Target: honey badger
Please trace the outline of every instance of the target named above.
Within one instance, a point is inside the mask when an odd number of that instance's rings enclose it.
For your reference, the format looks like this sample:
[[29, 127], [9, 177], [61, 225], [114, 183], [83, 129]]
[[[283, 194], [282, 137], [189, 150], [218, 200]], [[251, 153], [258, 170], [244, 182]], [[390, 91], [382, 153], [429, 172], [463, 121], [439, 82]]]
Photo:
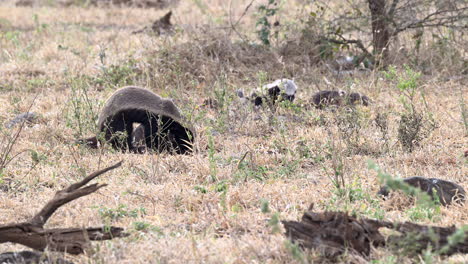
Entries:
[[[420, 177], [416, 176], [403, 179], [403, 183], [404, 182], [414, 187], [418, 188], [427, 193], [434, 199], [437, 194], [438, 198], [442, 205], [446, 205], [450, 204], [453, 200], [463, 204], [466, 198], [466, 194], [464, 189], [459, 185], [445, 180], [434, 178], [428, 178]], [[387, 186], [382, 186], [378, 193], [378, 194], [384, 196], [388, 196], [389, 190]], [[432, 191], [435, 190], [436, 194]]]
[[[249, 98], [255, 106], [260, 106], [266, 101], [272, 104], [276, 103], [279, 100], [283, 100], [294, 101], [296, 92], [297, 90], [297, 86], [293, 80], [285, 79], [279, 79], [272, 83], [267, 84], [262, 87], [262, 91], [253, 92]], [[238, 94], [239, 98], [243, 98], [243, 94]]]
[[[83, 140], [79, 140], [79, 143], [83, 143], [93, 148], [97, 148], [98, 142], [104, 140], [112, 145], [114, 149], [126, 151], [141, 152], [145, 148], [151, 149], [158, 152], [167, 151], [171, 153], [184, 154], [191, 151], [191, 146], [195, 137], [194, 130], [190, 127], [185, 127], [178, 109], [172, 101], [173, 100], [164, 99], [149, 90], [139, 87], [129, 86], [117, 90], [107, 101], [99, 116], [98, 125], [99, 131], [103, 133], [103, 139], [93, 137]], [[134, 123], [141, 124], [134, 129]]]
[[335, 105], [339, 106], [348, 105], [352, 105], [361, 104], [365, 106], [369, 105], [370, 100], [367, 96], [356, 93], [352, 93], [348, 94], [344, 91], [340, 90], [338, 91], [334, 91], [324, 90], [326, 91], [321, 91], [315, 94], [312, 98], [312, 104], [317, 108], [321, 109], [326, 106]]

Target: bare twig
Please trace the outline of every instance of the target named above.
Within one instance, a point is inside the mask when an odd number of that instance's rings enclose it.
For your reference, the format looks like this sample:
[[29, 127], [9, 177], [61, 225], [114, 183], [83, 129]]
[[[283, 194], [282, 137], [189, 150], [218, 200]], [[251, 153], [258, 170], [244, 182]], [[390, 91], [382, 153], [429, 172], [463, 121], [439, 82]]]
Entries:
[[229, 3], [229, 20], [231, 28], [243, 41], [245, 41], [245, 37], [237, 30], [236, 26], [240, 23], [241, 19], [245, 16], [247, 12], [250, 8], [255, 0], [253, 0], [247, 5], [242, 14], [234, 24], [232, 22], [232, 15], [231, 10], [232, 0]]
[[[23, 120], [20, 124], [19, 128], [16, 131], [13, 136], [14, 137], [10, 137], [7, 135], [3, 135], [3, 138], [0, 147], [1, 154], [0, 161], [0, 171], [6, 167], [18, 154], [13, 156], [14, 157], [10, 157], [10, 151], [11, 153], [13, 147], [17, 141], [26, 123], [26, 120]], [[29, 106], [27, 110], [27, 112], [29, 112], [34, 104], [34, 103], [38, 96], [38, 94], [37, 94]], [[3, 146], [3, 145], [6, 140], [6, 146]]]
[[399, 0], [393, 0], [392, 4], [391, 5], [387, 14], [387, 15], [392, 21], [396, 10], [396, 6], [398, 5]]
[[[401, 32], [409, 29], [429, 27], [433, 27], [448, 26], [453, 23], [464, 19], [468, 18], [468, 14], [464, 14], [468, 9], [468, 7], [452, 10], [440, 10], [427, 15], [427, 16], [420, 20], [415, 21], [408, 23], [408, 24], [395, 29], [395, 31], [391, 34], [394, 36]], [[436, 17], [436, 16], [450, 13], [456, 12], [458, 14], [444, 17]], [[466, 28], [466, 26], [461, 26], [462, 28]]]
[[57, 192], [52, 200], [43, 207], [43, 209], [29, 222], [33, 225], [42, 227], [52, 214], [61, 206], [71, 201], [94, 192], [101, 188], [106, 186], [106, 184], [98, 185], [100, 184], [94, 184], [81, 188], [83, 186], [98, 176], [108, 171], [116, 168], [122, 165], [122, 160], [114, 165], [109, 167], [93, 173], [81, 181], [77, 183], [73, 184], [66, 188], [62, 190]]
[[43, 226], [54, 212], [61, 206], [71, 201], [92, 193], [107, 185], [105, 184], [93, 184], [85, 186], [89, 182], [103, 173], [121, 166], [122, 160], [114, 165], [91, 174], [83, 180], [57, 192], [52, 200], [51, 200], [30, 220], [25, 222], [0, 226], [0, 243], [12, 242], [21, 244], [42, 252], [46, 248], [55, 251], [67, 252], [71, 254], [80, 254], [90, 248], [89, 240], [107, 240], [116, 237], [126, 236], [122, 228], [114, 227], [88, 228], [44, 229]]

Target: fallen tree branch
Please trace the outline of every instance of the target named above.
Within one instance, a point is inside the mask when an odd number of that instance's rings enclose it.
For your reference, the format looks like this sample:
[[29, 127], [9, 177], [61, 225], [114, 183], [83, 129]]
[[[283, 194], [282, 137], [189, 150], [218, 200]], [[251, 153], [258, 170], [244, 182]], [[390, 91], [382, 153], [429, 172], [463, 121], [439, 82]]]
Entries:
[[106, 172], [121, 166], [122, 160], [114, 165], [91, 174], [81, 181], [71, 185], [64, 189], [57, 192], [52, 200], [51, 200], [30, 220], [25, 222], [0, 226], [0, 243], [12, 242], [24, 245], [37, 250], [42, 251], [47, 248], [54, 251], [66, 252], [72, 254], [81, 254], [91, 247], [89, 241], [102, 240], [109, 240], [118, 237], [123, 237], [127, 235], [122, 228], [116, 227], [80, 228], [44, 229], [43, 226], [56, 210], [61, 206], [69, 202], [92, 193], [107, 185], [105, 184], [95, 184], [84, 186], [98, 176]]
[[313, 248], [317, 250], [324, 256], [331, 258], [335, 258], [342, 254], [347, 250], [352, 251], [349, 253], [357, 253], [358, 255], [369, 256], [371, 243], [375, 246], [381, 245], [385, 242], [384, 238], [378, 231], [379, 225], [371, 221], [363, 221], [342, 212], [325, 212], [321, 213], [307, 212], [303, 216], [301, 222], [291, 221], [282, 221], [286, 230], [286, 234], [292, 241], [297, 243], [306, 248]]
[[[395, 223], [364, 218], [358, 219], [343, 212], [323, 212], [319, 213], [309, 212], [305, 212], [300, 222], [294, 221], [282, 221], [286, 231], [286, 236], [303, 247], [306, 248], [312, 248], [320, 252], [322, 255], [333, 259], [346, 252], [366, 257], [370, 254], [371, 246], [377, 247], [388, 245], [393, 245], [395, 250], [412, 250], [404, 253], [408, 254], [419, 254], [429, 246], [437, 253], [443, 255], [450, 255], [458, 253], [468, 253], [468, 237], [464, 229], [458, 229], [454, 226], [450, 227], [425, 226], [409, 222], [399, 223]], [[382, 226], [400, 232], [400, 235], [393, 235], [386, 239], [379, 231]]]
[[[390, 236], [387, 240], [388, 242], [394, 244], [397, 248], [406, 249], [402, 246], [406, 243], [410, 243], [412, 252], [408, 253], [419, 253], [426, 249], [428, 245], [431, 245], [432, 249], [442, 255], [450, 255], [458, 253], [468, 253], [468, 234], [462, 229], [457, 229], [455, 226], [447, 227], [429, 226], [412, 223], [413, 222], [395, 223], [385, 222], [389, 228], [393, 229], [401, 233], [403, 235], [396, 235]], [[454, 235], [459, 231], [464, 232], [460, 241], [451, 241], [450, 237]]]

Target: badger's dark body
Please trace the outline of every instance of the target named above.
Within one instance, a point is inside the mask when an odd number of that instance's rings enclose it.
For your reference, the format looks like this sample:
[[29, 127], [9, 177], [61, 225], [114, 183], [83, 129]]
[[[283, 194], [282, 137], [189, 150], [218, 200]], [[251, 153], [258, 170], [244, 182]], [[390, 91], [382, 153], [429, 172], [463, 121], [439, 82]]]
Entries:
[[[125, 87], [115, 92], [107, 101], [99, 116], [98, 127], [103, 134], [105, 141], [110, 143], [115, 149], [141, 152], [141, 147], [131, 141], [141, 142], [143, 136], [146, 147], [154, 150], [158, 152], [165, 151], [179, 154], [183, 154], [191, 151], [191, 144], [195, 133], [189, 128], [185, 128], [181, 122], [182, 118], [177, 108], [171, 100], [164, 99], [146, 89], [138, 87]], [[137, 131], [133, 128], [135, 123], [141, 124]], [[88, 142], [97, 142], [96, 138], [89, 138]], [[134, 141], [135, 135], [138, 136]]]
[[361, 104], [368, 107], [370, 99], [367, 96], [359, 94], [360, 93], [350, 93], [347, 97], [348, 103], [352, 104], [353, 105], [357, 104]]
[[[464, 189], [459, 185], [452, 182], [440, 179], [435, 178], [413, 177], [409, 177], [402, 180], [406, 183], [414, 187], [418, 188], [427, 193], [433, 198], [435, 198], [434, 189], [441, 204], [446, 205], [451, 204], [452, 200], [460, 202], [464, 202], [466, 198], [466, 194]], [[389, 194], [389, 190], [387, 186], [383, 186], [378, 193], [380, 195], [386, 196]]]
[[318, 91], [312, 98], [312, 102], [314, 106], [321, 109], [325, 106], [332, 105], [343, 105], [344, 95], [342, 92], [338, 91]]
[[317, 108], [321, 109], [327, 106], [334, 105], [339, 106], [348, 105], [352, 105], [361, 104], [368, 107], [370, 101], [368, 97], [364, 95], [357, 93], [352, 93], [348, 94], [343, 91], [335, 91], [323, 90], [325, 91], [320, 91], [315, 94], [312, 98], [312, 104]]

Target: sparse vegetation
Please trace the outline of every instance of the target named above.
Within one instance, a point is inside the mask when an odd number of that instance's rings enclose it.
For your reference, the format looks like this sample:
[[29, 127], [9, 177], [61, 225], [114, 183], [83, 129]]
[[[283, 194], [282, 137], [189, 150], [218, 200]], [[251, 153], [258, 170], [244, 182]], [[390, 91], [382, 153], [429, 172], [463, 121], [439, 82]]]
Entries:
[[[402, 105], [404, 110], [400, 114], [400, 118], [398, 130], [398, 139], [402, 147], [409, 152], [413, 151], [415, 147], [419, 145], [420, 141], [429, 136], [430, 132], [435, 128], [436, 124], [432, 114], [429, 109], [426, 101], [424, 91], [421, 87], [420, 81], [421, 73], [413, 71], [409, 66], [405, 66], [404, 71], [398, 73], [395, 67], [390, 67], [385, 75], [388, 80], [393, 81], [400, 92], [400, 96], [399, 100]], [[419, 111], [418, 107], [418, 103], [424, 103], [424, 109]]]
[[[93, 244], [94, 252], [70, 259], [75, 263], [173, 262], [236, 263], [317, 263], [325, 260], [319, 251], [305, 250], [285, 238], [281, 220], [299, 219], [312, 202], [317, 210], [339, 210], [349, 214], [387, 221], [413, 221], [420, 224], [455, 225], [466, 231], [467, 204], [445, 207], [420, 197], [414, 201], [398, 193], [394, 199], [383, 201], [376, 193], [381, 184], [379, 175], [388, 180], [413, 176], [435, 177], [457, 182], [466, 189], [468, 169], [464, 153], [468, 134], [466, 98], [466, 33], [456, 28], [443, 28], [405, 29], [392, 38], [387, 69], [381, 71], [374, 69], [368, 8], [366, 1], [234, 1], [230, 3], [218, 0], [176, 1], [173, 7], [175, 30], [174, 35], [132, 34], [169, 10], [120, 6], [89, 6], [86, 0], [65, 8], [54, 1], [43, 1], [36, 7], [18, 7], [10, 0], [0, 3], [0, 104], [0, 224], [32, 216], [54, 192], [84, 177], [83, 168], [101, 168], [112, 160], [123, 158], [127, 161], [119, 170], [109, 172], [97, 181], [109, 184], [95, 194], [60, 209], [47, 225], [51, 228], [83, 225], [113, 225], [123, 227], [130, 234], [128, 238]], [[126, 85], [144, 86], [165, 98], [171, 98], [197, 130], [193, 155], [135, 154], [103, 149], [98, 152], [75, 147], [75, 139], [97, 134], [96, 121], [105, 101], [117, 88]], [[299, 88], [294, 102], [285, 101], [257, 108], [237, 98], [236, 91], [242, 89], [247, 97], [255, 89], [280, 78], [292, 78]], [[422, 253], [393, 252], [387, 248], [371, 248], [367, 261], [373, 263], [451, 262], [468, 263], [466, 255], [445, 256], [442, 251], [428, 249]], [[310, 98], [317, 90], [339, 90], [367, 94], [371, 100], [370, 106], [336, 107], [317, 109], [310, 104]], [[28, 111], [28, 103], [35, 98], [32, 110], [42, 118], [38, 123], [7, 129], [3, 125], [17, 114]], [[360, 69], [338, 74], [328, 67], [338, 56], [352, 56]], [[453, 245], [466, 238], [466, 232], [459, 231], [449, 239]], [[21, 250], [16, 244], [0, 244], [0, 252]], [[386, 169], [386, 173], [367, 167], [368, 158]], [[398, 6], [398, 25], [403, 25], [405, 10]], [[341, 261], [357, 262], [349, 252], [339, 257]], [[207, 97], [216, 102], [216, 107], [203, 106]]]
[[[274, 37], [278, 40], [278, 31], [273, 28], [279, 26], [279, 21], [271, 22], [271, 18], [274, 17], [278, 10], [278, 4], [277, 0], [268, 0], [268, 3], [265, 5], [262, 4], [257, 7], [258, 12], [258, 17], [256, 25], [258, 28], [257, 33], [260, 40], [262, 44], [269, 46], [271, 43], [271, 38]], [[271, 31], [274, 30], [274, 32]]]

